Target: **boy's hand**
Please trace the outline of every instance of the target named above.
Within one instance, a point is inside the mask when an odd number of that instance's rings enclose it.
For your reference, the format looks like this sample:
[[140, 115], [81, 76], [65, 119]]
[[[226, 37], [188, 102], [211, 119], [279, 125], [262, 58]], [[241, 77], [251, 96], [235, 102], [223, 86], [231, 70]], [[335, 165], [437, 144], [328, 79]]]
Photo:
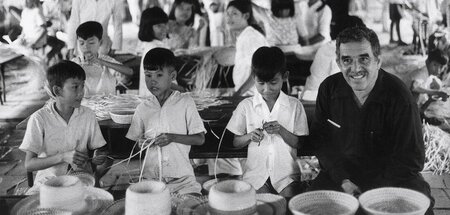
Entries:
[[257, 129], [253, 130], [255, 131], [250, 132], [250, 138], [252, 142], [261, 142], [263, 139], [264, 138], [263, 129], [259, 128]]
[[74, 164], [80, 166], [84, 164], [89, 159], [87, 154], [84, 153], [76, 150], [72, 150], [72, 151], [65, 152], [63, 155], [63, 161], [70, 164]]
[[432, 82], [430, 84], [430, 89], [439, 90], [441, 88], [440, 84], [436, 81], [437, 80], [433, 78]]
[[267, 122], [263, 124], [263, 129], [269, 134], [278, 134], [280, 132], [281, 126], [277, 121], [270, 121], [272, 122]]
[[105, 162], [107, 158], [108, 152], [106, 151], [99, 150], [95, 150], [94, 153], [92, 160], [92, 163], [96, 165], [100, 165], [104, 163], [105, 163]]
[[80, 57], [82, 65], [83, 64], [89, 64], [98, 63], [98, 59], [96, 55], [92, 53], [88, 52], [89, 53], [83, 53]]
[[169, 144], [174, 141], [173, 140], [174, 138], [172, 134], [170, 134], [164, 133], [160, 135], [155, 138], [155, 142], [154, 144], [159, 146], [162, 147], [163, 147]]

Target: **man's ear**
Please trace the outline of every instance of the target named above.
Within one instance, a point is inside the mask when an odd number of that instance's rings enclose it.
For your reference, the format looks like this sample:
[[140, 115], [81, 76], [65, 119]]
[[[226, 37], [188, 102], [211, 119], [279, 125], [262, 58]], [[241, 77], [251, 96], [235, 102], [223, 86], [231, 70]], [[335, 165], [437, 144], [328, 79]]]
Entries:
[[341, 72], [342, 70], [342, 69], [340, 61], [338, 56], [337, 56], [335, 61], [336, 61], [337, 64], [340, 70]]
[[56, 97], [56, 96], [60, 96], [61, 94], [61, 92], [62, 88], [58, 86], [54, 85], [56, 86], [53, 86], [51, 90], [52, 90], [52, 94]]
[[99, 45], [101, 46], [103, 43], [103, 39], [99, 39]]
[[378, 60], [377, 64], [377, 68], [380, 69], [382, 64], [382, 61], [381, 56], [378, 56], [377, 59]]

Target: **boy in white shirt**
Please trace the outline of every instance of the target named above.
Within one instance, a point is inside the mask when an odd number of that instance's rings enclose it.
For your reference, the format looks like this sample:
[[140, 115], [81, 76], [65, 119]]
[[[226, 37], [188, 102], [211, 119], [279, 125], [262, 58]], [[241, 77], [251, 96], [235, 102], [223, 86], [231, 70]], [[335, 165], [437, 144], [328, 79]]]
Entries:
[[261, 47], [253, 54], [252, 63], [252, 73], [258, 93], [252, 97], [244, 99], [238, 106], [228, 124], [227, 129], [235, 134], [233, 143], [235, 147], [243, 147], [248, 146], [248, 154], [247, 161], [244, 167], [243, 180], [248, 182], [260, 193], [270, 193], [279, 194], [285, 197], [291, 197], [302, 191], [302, 185], [300, 181], [300, 169], [296, 162], [298, 145], [303, 142], [303, 136], [308, 134], [307, 120], [305, 111], [300, 101], [283, 93], [281, 89], [288, 76], [285, 63], [285, 57], [282, 51], [276, 47]]
[[[151, 93], [150, 97], [137, 106], [132, 122], [126, 137], [130, 140], [142, 142], [143, 139], [148, 139], [147, 144], [152, 138], [154, 142], [147, 150], [144, 172], [144, 178], [157, 180], [161, 177], [170, 189], [171, 193], [200, 195], [201, 187], [196, 180], [189, 158], [190, 145], [202, 145], [204, 142], [204, 135], [206, 131], [193, 99], [188, 95], [171, 89], [172, 81], [176, 79], [175, 62], [175, 56], [170, 50], [163, 48], [154, 48], [147, 52], [144, 59], [145, 82]], [[144, 143], [142, 147], [147, 147]]]
[[103, 28], [100, 23], [93, 21], [89, 21], [80, 25], [76, 30], [78, 57], [73, 58], [72, 61], [73, 61], [82, 66], [82, 67], [86, 73], [85, 96], [88, 96], [100, 94], [116, 94], [116, 79], [114, 73], [118, 72], [124, 75], [131, 76], [133, 75], [133, 70], [121, 64], [111, 57], [99, 53], [99, 49], [102, 43]]
[[[26, 193], [29, 194], [39, 192], [39, 187], [47, 180], [52, 177], [67, 174], [70, 165], [70, 171], [80, 171], [93, 173], [91, 162], [98, 167], [96, 173], [97, 178], [103, 176], [111, 162], [106, 159], [107, 152], [106, 143], [101, 132], [94, 113], [88, 108], [80, 105], [84, 92], [84, 86], [85, 74], [82, 68], [78, 65], [69, 61], [61, 61], [48, 69], [47, 74], [47, 78], [50, 90], [56, 100], [51, 100], [42, 108], [31, 115], [27, 125], [27, 128], [20, 149], [26, 153], [25, 164], [26, 171], [38, 171], [34, 182], [34, 186]], [[89, 155], [89, 150], [95, 150], [91, 159]]]

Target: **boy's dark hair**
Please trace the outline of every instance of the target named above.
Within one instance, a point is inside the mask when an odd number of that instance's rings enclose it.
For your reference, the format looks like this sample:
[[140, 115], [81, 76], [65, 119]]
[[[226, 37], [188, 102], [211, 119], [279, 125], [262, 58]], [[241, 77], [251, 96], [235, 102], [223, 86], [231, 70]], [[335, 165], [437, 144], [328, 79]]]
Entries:
[[76, 28], [76, 33], [77, 37], [79, 37], [85, 40], [93, 36], [97, 37], [100, 41], [102, 38], [103, 32], [103, 28], [101, 24], [95, 21], [88, 21], [79, 25], [77, 29]]
[[272, 0], [271, 7], [272, 14], [276, 17], [279, 17], [280, 19], [280, 11], [284, 10], [285, 9], [289, 9], [289, 17], [293, 17], [295, 13], [294, 2], [293, 0]]
[[85, 72], [81, 66], [74, 62], [66, 60], [63, 60], [48, 68], [46, 77], [49, 85], [49, 87], [53, 94], [54, 94], [53, 90], [52, 90], [54, 86], [63, 87], [64, 84], [67, 79], [72, 78], [77, 78], [82, 80], [86, 80], [86, 76]]
[[262, 34], [265, 35], [264, 31], [261, 26], [257, 23], [253, 15], [252, 4], [250, 0], [233, 0], [228, 3], [227, 10], [229, 7], [233, 7], [240, 11], [240, 12], [244, 14], [247, 13], [249, 14], [249, 17], [247, 21], [249, 26], [253, 27], [254, 29], [258, 31]]
[[265, 47], [265, 46], [257, 49], [254, 53], [252, 57], [252, 68], [251, 66], [252, 74], [262, 81], [267, 82], [273, 79], [278, 72], [284, 77], [286, 73], [286, 61], [285, 56], [281, 49], [277, 47]]
[[143, 66], [144, 70], [156, 70], [161, 69], [165, 67], [176, 67], [176, 60], [174, 55], [173, 52], [167, 49], [163, 48], [154, 48], [152, 49], [146, 53], [143, 62]]
[[197, 5], [195, 1], [197, 0], [175, 0], [169, 13], [169, 19], [172, 20], [176, 20], [175, 15], [175, 11], [176, 7], [177, 7], [182, 3], [191, 4], [192, 6], [192, 13], [190, 18], [186, 21], [185, 25], [190, 26], [192, 26], [194, 22], [195, 16], [196, 10], [197, 12], [196, 5]]
[[139, 40], [149, 42], [154, 40], [155, 38], [153, 27], [155, 25], [168, 22], [168, 17], [166, 13], [159, 7], [151, 7], [153, 8], [148, 8], [143, 11], [141, 16], [138, 35]]
[[428, 53], [427, 61], [430, 62], [434, 62], [432, 61], [439, 63], [441, 65], [446, 65], [448, 62], [448, 56], [442, 51], [438, 49], [434, 49]]
[[372, 49], [373, 55], [378, 59], [379, 59], [380, 53], [380, 44], [377, 36], [375, 32], [372, 30], [366, 27], [362, 26], [353, 26], [355, 27], [348, 28], [339, 33], [336, 39], [336, 54], [339, 59], [340, 55], [340, 48], [339, 48], [342, 43], [357, 42], [362, 42], [363, 40], [367, 40], [370, 44]]

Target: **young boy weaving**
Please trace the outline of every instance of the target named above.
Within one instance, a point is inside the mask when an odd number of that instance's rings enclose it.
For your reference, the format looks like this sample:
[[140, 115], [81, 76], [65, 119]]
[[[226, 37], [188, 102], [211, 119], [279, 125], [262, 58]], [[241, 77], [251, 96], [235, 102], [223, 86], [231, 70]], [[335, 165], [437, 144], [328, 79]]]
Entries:
[[[185, 194], [200, 194], [201, 186], [196, 180], [188, 155], [190, 150], [190, 145], [202, 145], [204, 142], [204, 134], [206, 131], [193, 100], [189, 95], [174, 91], [170, 88], [172, 82], [176, 77], [176, 72], [174, 68], [175, 60], [174, 54], [170, 50], [162, 48], [154, 48], [147, 52], [143, 60], [145, 77], [145, 82], [151, 93], [150, 97], [137, 106], [132, 122], [126, 137], [131, 140], [136, 141], [151, 138], [154, 142], [147, 151], [144, 169], [144, 178], [157, 180], [162, 176], [162, 181], [166, 183], [172, 193]], [[142, 147], [146, 147], [145, 143]], [[162, 164], [160, 167], [160, 160]]]
[[248, 182], [260, 193], [270, 193], [279, 194], [285, 197], [291, 197], [303, 190], [300, 181], [300, 170], [295, 160], [297, 156], [297, 149], [300, 137], [308, 134], [306, 114], [300, 101], [293, 97], [289, 97], [281, 91], [282, 86], [288, 75], [286, 69], [284, 53], [277, 47], [261, 47], [253, 54], [252, 63], [252, 73], [257, 91], [254, 96], [243, 100], [235, 110], [227, 126], [228, 130], [235, 134], [233, 143], [235, 147], [244, 147], [248, 145], [248, 154], [247, 161], [244, 167], [243, 180]]
[[99, 94], [116, 94], [116, 78], [114, 73], [118, 72], [124, 75], [131, 76], [133, 75], [133, 70], [121, 64], [114, 59], [106, 55], [99, 54], [99, 49], [102, 43], [103, 28], [99, 22], [89, 21], [80, 25], [76, 30], [77, 38], [77, 48], [79, 56], [71, 60], [82, 66], [86, 73], [86, 96], [89, 96]]
[[[52, 94], [55, 99], [49, 102], [42, 108], [31, 115], [27, 125], [27, 128], [20, 149], [26, 153], [25, 164], [26, 171], [38, 171], [35, 179], [34, 186], [26, 193], [31, 194], [39, 191], [39, 186], [52, 177], [66, 174], [68, 171], [80, 171], [92, 173], [91, 162], [98, 166], [96, 174], [98, 178], [104, 175], [109, 164], [106, 157], [107, 154], [106, 143], [102, 135], [94, 113], [88, 108], [80, 105], [84, 92], [84, 86], [85, 74], [82, 68], [74, 62], [68, 61], [62, 61], [49, 68], [47, 72], [47, 76], [48, 86]], [[95, 150], [92, 160], [89, 156], [88, 150]]]

